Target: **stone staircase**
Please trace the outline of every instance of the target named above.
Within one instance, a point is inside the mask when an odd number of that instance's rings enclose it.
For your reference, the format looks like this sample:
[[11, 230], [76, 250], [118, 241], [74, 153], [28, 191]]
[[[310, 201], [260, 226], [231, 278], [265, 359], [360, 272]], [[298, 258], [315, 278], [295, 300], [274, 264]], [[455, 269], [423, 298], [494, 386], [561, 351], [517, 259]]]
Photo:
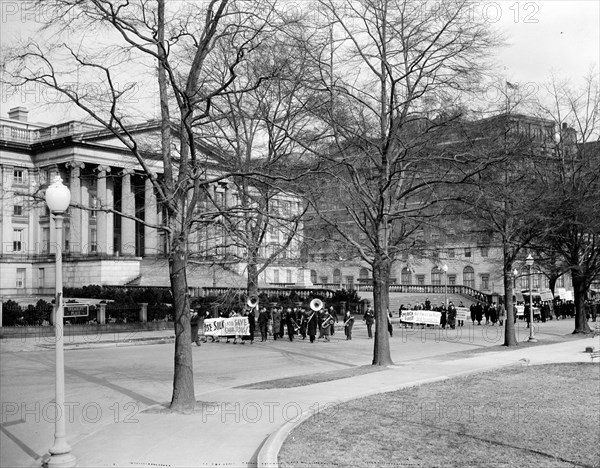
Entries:
[[[236, 287], [245, 286], [246, 282], [246, 278], [228, 269], [219, 266], [204, 264], [197, 264], [190, 262], [187, 269], [188, 286], [193, 287], [206, 287], [216, 285], [224, 287]], [[127, 286], [170, 287], [168, 260], [164, 258], [144, 258], [140, 264], [140, 275], [133, 280], [127, 283]]]

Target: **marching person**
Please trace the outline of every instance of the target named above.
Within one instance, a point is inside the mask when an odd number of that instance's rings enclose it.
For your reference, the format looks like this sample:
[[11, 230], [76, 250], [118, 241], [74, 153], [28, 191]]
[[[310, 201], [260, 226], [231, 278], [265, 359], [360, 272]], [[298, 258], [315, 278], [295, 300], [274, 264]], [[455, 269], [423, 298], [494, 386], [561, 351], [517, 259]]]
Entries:
[[334, 323], [334, 319], [332, 315], [325, 309], [321, 318], [321, 331], [324, 338], [326, 342], [330, 342], [330, 333], [332, 326]]
[[261, 342], [267, 342], [267, 337], [268, 325], [270, 318], [266, 308], [262, 307], [259, 312], [258, 321], [259, 328], [261, 335]]
[[307, 334], [308, 315], [306, 309], [302, 308], [301, 308], [299, 312], [300, 328], [300, 333], [302, 337], [303, 341], [306, 338]]
[[330, 331], [330, 335], [333, 336], [335, 332], [335, 326], [334, 324], [339, 322], [337, 314], [333, 306], [330, 306], [329, 309], [329, 313], [332, 317], [334, 319], [331, 324]]
[[352, 331], [354, 320], [352, 313], [348, 310], [345, 314], [344, 319], [344, 329], [346, 337], [346, 340], [351, 340], [352, 338]]
[[318, 320], [318, 316], [317, 312], [313, 311], [310, 312], [312, 313], [308, 316], [307, 321], [307, 332], [311, 343], [314, 343], [316, 337], [318, 326], [319, 321]]
[[367, 328], [368, 334], [368, 338], [371, 339], [373, 338], [372, 330], [372, 326], [374, 322], [374, 313], [370, 305], [365, 312], [363, 316], [363, 321], [365, 321]]
[[191, 330], [191, 342], [196, 344], [197, 346], [201, 346], [199, 335], [199, 329], [200, 317], [198, 313], [192, 309], [190, 312], [191, 314], [190, 320]]
[[253, 344], [256, 325], [255, 311], [254, 307], [249, 310], [247, 316], [249, 324], [249, 337], [246, 338], [249, 339], [251, 344]]
[[452, 301], [450, 301], [448, 306], [447, 317], [448, 324], [451, 329], [455, 329], [456, 325], [456, 319], [457, 311]]
[[287, 308], [286, 315], [285, 314], [286, 320], [287, 332], [289, 340], [289, 341], [293, 341], [294, 336], [296, 332], [297, 326], [295, 314], [293, 312], [291, 308]]
[[280, 333], [281, 325], [281, 313], [278, 307], [273, 307], [272, 317], [273, 337], [275, 341], [276, 341], [278, 337], [281, 337]]

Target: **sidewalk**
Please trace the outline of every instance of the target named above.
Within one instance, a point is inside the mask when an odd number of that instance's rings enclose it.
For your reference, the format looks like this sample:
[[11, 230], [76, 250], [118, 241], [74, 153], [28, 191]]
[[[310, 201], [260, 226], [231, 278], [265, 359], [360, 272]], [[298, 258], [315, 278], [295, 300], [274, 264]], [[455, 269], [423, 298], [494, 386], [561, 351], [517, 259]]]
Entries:
[[444, 355], [419, 359], [373, 373], [296, 388], [262, 390], [235, 388], [202, 394], [195, 413], [190, 415], [164, 414], [161, 407], [155, 406], [135, 415], [135, 424], [111, 424], [100, 429], [83, 440], [71, 441], [78, 467], [154, 467], [227, 466], [234, 467], [257, 466], [277, 466], [277, 453], [290, 430], [301, 421], [313, 417], [318, 422], [319, 412], [334, 411], [334, 404], [395, 389], [513, 365], [531, 365], [564, 362], [591, 362], [589, 355], [583, 351], [587, 345], [600, 349], [600, 337], [589, 337], [552, 344], [539, 343], [531, 346], [520, 346], [515, 349], [498, 349], [472, 354]]

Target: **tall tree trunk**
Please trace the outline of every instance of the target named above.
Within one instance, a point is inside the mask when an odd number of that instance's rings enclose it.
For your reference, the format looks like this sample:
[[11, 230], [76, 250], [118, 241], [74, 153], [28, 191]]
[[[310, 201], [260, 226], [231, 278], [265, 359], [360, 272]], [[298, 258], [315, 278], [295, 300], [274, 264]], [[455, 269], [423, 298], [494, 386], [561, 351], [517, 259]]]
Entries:
[[515, 312], [513, 301], [513, 280], [511, 266], [505, 264], [504, 271], [504, 298], [506, 313], [505, 331], [504, 346], [510, 347], [519, 345], [516, 338], [514, 322]]
[[192, 412], [195, 406], [194, 380], [191, 343], [190, 310], [186, 272], [186, 256], [184, 250], [174, 249], [169, 259], [169, 265], [171, 284], [173, 294], [174, 306], [175, 349], [173, 391], [170, 409], [179, 412]]
[[247, 288], [249, 297], [254, 296], [258, 296], [258, 286], [259, 278], [257, 260], [257, 255], [254, 249], [250, 249], [248, 258], [247, 273]]
[[391, 261], [388, 259], [376, 259], [373, 263], [372, 267], [373, 271], [373, 294], [376, 324], [374, 344], [373, 365], [385, 366], [393, 364], [390, 353], [388, 328], [389, 284], [389, 278], [391, 270]]
[[588, 324], [585, 309], [585, 293], [586, 295], [585, 278], [580, 273], [578, 269], [572, 269], [572, 279], [574, 292], [575, 308], [575, 328], [572, 334], [585, 333], [590, 333], [591, 330]]

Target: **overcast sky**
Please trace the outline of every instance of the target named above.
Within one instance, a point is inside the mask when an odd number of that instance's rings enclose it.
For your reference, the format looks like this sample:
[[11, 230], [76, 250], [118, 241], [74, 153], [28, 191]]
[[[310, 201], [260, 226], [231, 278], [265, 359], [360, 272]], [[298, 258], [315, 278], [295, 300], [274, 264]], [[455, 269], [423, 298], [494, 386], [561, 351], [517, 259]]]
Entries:
[[[496, 53], [497, 62], [506, 80], [525, 86], [529, 84], [531, 90], [548, 79], [552, 71], [558, 78], [566, 78], [575, 83], [586, 73], [591, 65], [598, 67], [600, 60], [600, 0], [575, 1], [565, 0], [510, 1], [474, 2], [482, 7], [481, 14], [504, 33], [509, 45]], [[23, 1], [0, 0], [2, 11], [2, 30], [0, 38], [3, 46], [10, 44], [15, 38], [29, 35], [36, 25], [30, 12], [25, 12], [22, 8], [31, 8], [31, 2]], [[12, 94], [2, 83], [1, 96], [1, 115], [5, 117], [9, 109], [16, 106], [24, 106], [30, 109], [30, 121], [54, 122], [66, 119], [64, 113], [53, 111], [32, 94], [22, 93]]]

